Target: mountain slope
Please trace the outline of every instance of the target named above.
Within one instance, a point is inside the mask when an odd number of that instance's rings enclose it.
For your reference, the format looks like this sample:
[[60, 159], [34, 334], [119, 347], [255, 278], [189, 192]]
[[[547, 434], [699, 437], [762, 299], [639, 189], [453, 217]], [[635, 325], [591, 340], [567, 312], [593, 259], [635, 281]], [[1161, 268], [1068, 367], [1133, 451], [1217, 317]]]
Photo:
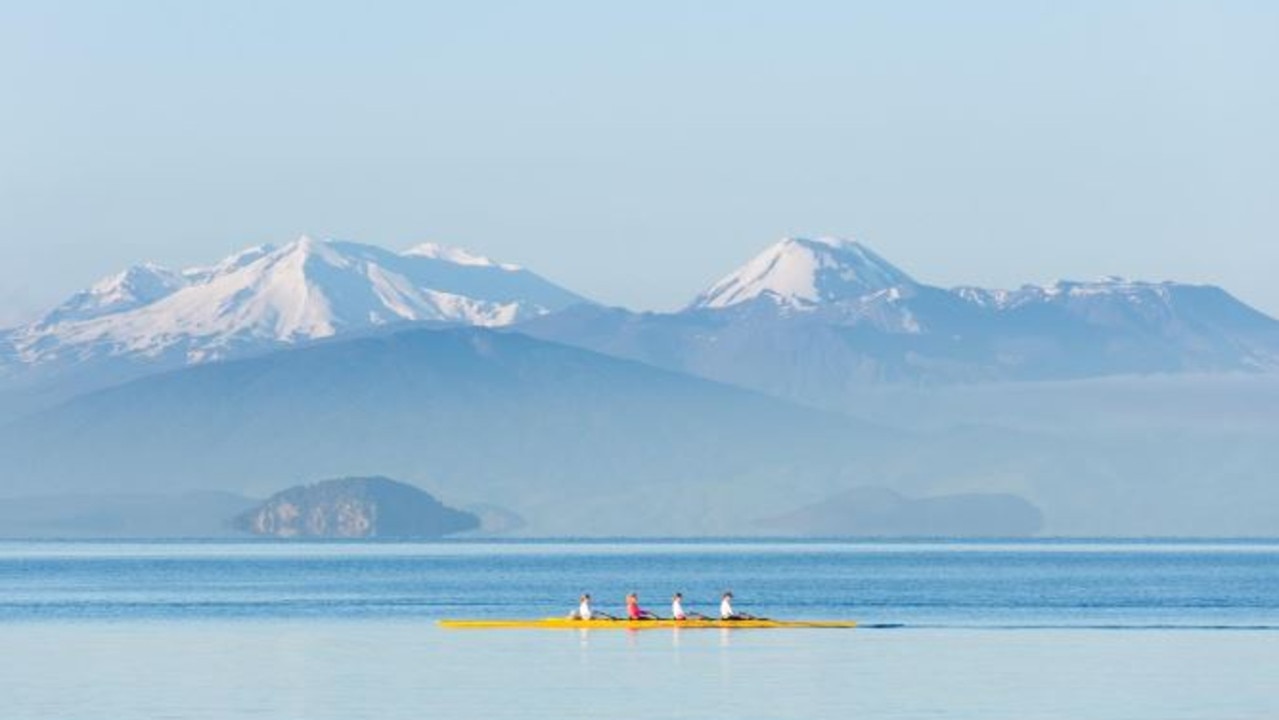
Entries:
[[1219, 288], [1172, 283], [1141, 283], [1113, 278], [1007, 291], [964, 287], [950, 290], [919, 283], [861, 244], [850, 241], [785, 238], [700, 295], [683, 311], [660, 315], [584, 306], [521, 323], [521, 332], [818, 405], [846, 409], [850, 394], [874, 385], [1056, 380], [1130, 374], [1259, 371], [1279, 371], [1279, 323], [1243, 304]]
[[[845, 416], [812, 410], [750, 392], [504, 331], [456, 328], [402, 331], [350, 340], [336, 339], [252, 359], [195, 366], [105, 390], [0, 428], [2, 494], [56, 503], [70, 495], [81, 508], [89, 496], [173, 497], [206, 490], [260, 498], [284, 485], [308, 483], [324, 477], [395, 474], [461, 507], [497, 505], [529, 522], [521, 531], [536, 535], [715, 535], [759, 532], [757, 522], [817, 506], [856, 487], [877, 486], [933, 505], [953, 496], [1013, 495], [1041, 510], [1048, 534], [1107, 535], [1271, 535], [1279, 531], [1279, 498], [1272, 479], [1279, 446], [1265, 417], [1238, 430], [1208, 418], [1198, 427], [1181, 423], [1094, 428], [1094, 417], [1105, 408], [1081, 399], [1075, 406], [1025, 397], [1027, 386], [1006, 387], [1002, 393], [1025, 400], [1030, 417], [1064, 415], [1052, 433], [983, 424], [1005, 401], [957, 388], [943, 401], [935, 390], [881, 394], [863, 412], [914, 427], [925, 414], [933, 423], [926, 433], [892, 430]], [[1159, 417], [1200, 412], [1200, 401], [1166, 405], [1171, 393], [1160, 391]], [[857, 520], [863, 510], [836, 503], [820, 512], [831, 523]], [[1238, 420], [1233, 400], [1217, 412]], [[1082, 394], [1074, 384], [1061, 390], [1072, 399]], [[982, 524], [964, 530], [982, 535]]]
[[825, 497], [876, 471], [871, 449], [885, 459], [904, 442], [902, 435], [833, 414], [817, 412], [733, 388], [515, 334], [474, 329], [408, 331], [347, 341], [337, 340], [248, 360], [203, 365], [141, 380], [87, 396], [6, 427], [0, 435], [0, 463], [9, 479], [3, 492], [12, 495], [103, 492], [172, 493], [201, 488], [260, 495], [283, 484], [339, 475], [385, 474], [411, 480], [459, 504], [492, 503], [512, 509], [529, 521], [529, 532], [588, 534], [711, 534], [749, 529], [749, 521], [774, 509]]
[[214, 266], [176, 272], [153, 266], [137, 266], [79, 293], [35, 323], [0, 334], [0, 358], [12, 379], [55, 377], [101, 369], [105, 377], [120, 366], [148, 371], [254, 354], [317, 339], [399, 322], [422, 321], [488, 326], [504, 325], [586, 301], [520, 268], [437, 245], [423, 245], [400, 254], [357, 243], [316, 241], [305, 237], [281, 247], [263, 246], [242, 251]]
[[765, 299], [778, 305], [799, 309], [815, 308], [823, 304], [858, 299], [888, 289], [916, 284], [911, 278], [866, 247], [854, 241], [835, 238], [786, 238], [772, 246], [698, 296], [688, 309], [721, 309], [757, 299]]

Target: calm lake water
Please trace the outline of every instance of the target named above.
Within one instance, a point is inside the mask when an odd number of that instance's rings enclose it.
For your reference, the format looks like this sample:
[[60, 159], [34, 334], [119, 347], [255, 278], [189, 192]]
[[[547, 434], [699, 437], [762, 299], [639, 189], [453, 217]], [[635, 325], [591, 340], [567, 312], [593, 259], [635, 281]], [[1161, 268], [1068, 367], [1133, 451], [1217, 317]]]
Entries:
[[[1279, 718], [1279, 542], [790, 543], [778, 542], [458, 542], [423, 544], [0, 543], [0, 682], [6, 718], [939, 718]], [[592, 592], [603, 609], [618, 612], [625, 592], [639, 591], [643, 605], [663, 613], [671, 591], [682, 590], [691, 608], [710, 612], [726, 588], [734, 589], [739, 609], [775, 617], [855, 619], [865, 624], [856, 630], [446, 631], [433, 622], [444, 617], [535, 617], [566, 614], [582, 591]]]

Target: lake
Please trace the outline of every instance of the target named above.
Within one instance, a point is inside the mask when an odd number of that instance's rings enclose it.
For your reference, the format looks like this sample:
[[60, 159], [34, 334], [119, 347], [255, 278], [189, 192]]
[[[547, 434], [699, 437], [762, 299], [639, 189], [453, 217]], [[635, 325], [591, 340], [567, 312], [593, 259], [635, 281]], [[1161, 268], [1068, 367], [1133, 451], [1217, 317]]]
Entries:
[[[849, 718], [1265, 718], [1279, 716], [1279, 543], [1264, 541], [799, 542], [461, 541], [422, 544], [0, 542], [0, 680], [7, 718]], [[664, 613], [671, 593], [682, 590], [689, 608], [712, 613], [724, 589], [733, 589], [738, 609], [781, 618], [858, 619], [856, 630], [451, 631], [435, 626], [442, 617], [537, 617], [566, 614], [585, 590], [607, 611], [620, 612], [624, 593], [636, 591], [647, 608]]]

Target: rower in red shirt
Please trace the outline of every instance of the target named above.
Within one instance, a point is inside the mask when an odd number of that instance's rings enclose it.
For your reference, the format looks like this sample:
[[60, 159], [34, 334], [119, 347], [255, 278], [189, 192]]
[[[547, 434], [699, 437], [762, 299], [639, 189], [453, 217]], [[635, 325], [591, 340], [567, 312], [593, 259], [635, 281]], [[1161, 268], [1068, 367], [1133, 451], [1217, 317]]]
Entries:
[[626, 596], [627, 615], [629, 620], [654, 620], [659, 618], [654, 614], [641, 608], [638, 603], [638, 597], [637, 593], [631, 593]]

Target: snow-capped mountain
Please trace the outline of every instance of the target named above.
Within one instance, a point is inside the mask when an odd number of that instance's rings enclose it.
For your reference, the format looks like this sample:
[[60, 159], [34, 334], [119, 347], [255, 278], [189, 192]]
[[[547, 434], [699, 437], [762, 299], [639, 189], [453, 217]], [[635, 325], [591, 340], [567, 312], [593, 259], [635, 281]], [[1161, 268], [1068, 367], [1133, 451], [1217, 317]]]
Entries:
[[824, 237], [814, 239], [793, 237], [782, 239], [706, 290], [687, 306], [686, 312], [711, 311], [730, 311], [743, 316], [782, 316], [851, 326], [865, 324], [890, 332], [920, 333], [926, 330], [923, 319], [906, 302], [928, 289], [859, 242], [848, 239]]
[[681, 312], [670, 314], [635, 314], [589, 307], [532, 321], [521, 327], [535, 335], [808, 402], [837, 405], [849, 392], [872, 384], [1064, 379], [1121, 374], [1279, 370], [1279, 322], [1243, 304], [1218, 287], [1107, 278], [1090, 282], [1063, 281], [1044, 287], [1029, 285], [1012, 291], [965, 287], [949, 289], [919, 283], [862, 244], [849, 240], [787, 238], [773, 245], [706, 290]]
[[1107, 338], [1111, 354], [1142, 353], [1148, 362], [1162, 356], [1160, 371], [1279, 370], [1279, 322], [1237, 300], [1223, 289], [1214, 286], [1169, 282], [1146, 282], [1106, 276], [1094, 281], [1059, 281], [1047, 286], [1026, 285], [1016, 290], [954, 289], [954, 294], [990, 314], [1005, 333], [1044, 337], [1054, 333], [1064, 339], [1085, 330]]
[[251, 247], [214, 265], [173, 271], [147, 264], [131, 268], [79, 293], [33, 324], [0, 334], [0, 388], [33, 387], [46, 380], [63, 396], [159, 370], [288, 348], [305, 342], [410, 321], [487, 326], [512, 326], [531, 335], [799, 400], [824, 404], [869, 384], [1025, 381], [1149, 373], [1279, 371], [1279, 323], [1212, 286], [1108, 278], [1005, 290], [936, 287], [917, 281], [860, 242], [830, 238], [780, 240], [702, 293], [685, 309], [675, 313], [640, 313], [586, 306], [564, 313], [583, 299], [525, 270], [457, 249], [427, 243], [398, 254], [369, 245], [301, 239], [282, 247]]
[[[730, 311], [753, 318], [816, 322], [847, 327], [869, 327], [888, 333], [913, 334], [943, 333], [957, 339], [1016, 327], [1049, 336], [1066, 330], [1065, 324], [1080, 324], [1095, 330], [1119, 331], [1185, 340], [1193, 336], [1274, 330], [1276, 321], [1244, 305], [1219, 288], [1172, 282], [1146, 282], [1108, 276], [1095, 281], [1060, 281], [1048, 286], [1026, 285], [1014, 291], [968, 287], [945, 289], [919, 283], [858, 241], [834, 238], [787, 238], [777, 242], [698, 296], [685, 312]], [[1266, 365], [1264, 357], [1243, 357], [1240, 365]]]
[[812, 310], [827, 305], [850, 301], [860, 301], [885, 291], [912, 287], [916, 284], [908, 275], [856, 241], [836, 238], [786, 238], [773, 245], [699, 295], [690, 305], [689, 309], [722, 309], [763, 298], [779, 306], [800, 310]]
[[135, 266], [80, 292], [36, 322], [0, 335], [10, 368], [52, 368], [104, 361], [142, 362], [161, 367], [196, 363], [254, 353], [395, 322], [428, 321], [484, 326], [505, 325], [581, 303], [584, 299], [516, 266], [498, 263], [459, 249], [427, 243], [399, 254], [370, 245], [303, 238], [279, 247], [267, 245], [246, 249], [212, 266], [175, 271], [152, 265]]

